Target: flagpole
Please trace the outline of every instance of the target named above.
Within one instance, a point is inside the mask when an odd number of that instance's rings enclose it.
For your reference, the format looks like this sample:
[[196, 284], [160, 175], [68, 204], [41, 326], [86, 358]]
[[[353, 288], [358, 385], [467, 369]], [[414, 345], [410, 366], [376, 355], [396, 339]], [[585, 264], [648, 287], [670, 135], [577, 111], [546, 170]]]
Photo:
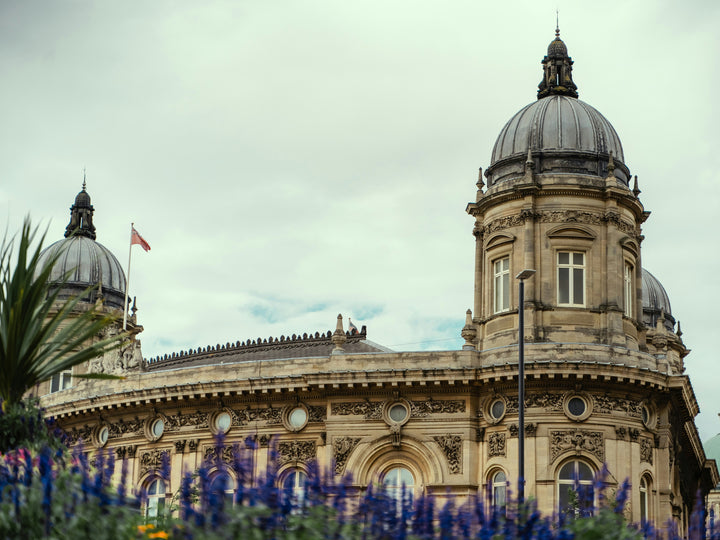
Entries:
[[134, 221], [131, 225], [131, 237], [129, 245], [128, 268], [126, 283], [125, 299], [124, 304], [123, 327], [123, 331], [125, 331], [127, 323], [128, 303], [129, 288], [130, 272], [131, 259], [132, 247], [132, 233], [134, 226]]

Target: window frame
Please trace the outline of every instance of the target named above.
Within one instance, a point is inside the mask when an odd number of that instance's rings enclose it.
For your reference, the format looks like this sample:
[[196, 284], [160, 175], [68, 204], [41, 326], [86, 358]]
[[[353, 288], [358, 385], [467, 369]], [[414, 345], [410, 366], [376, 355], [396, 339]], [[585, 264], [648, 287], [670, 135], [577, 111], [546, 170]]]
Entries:
[[[490, 488], [489, 501], [491, 507], [499, 507], [504, 508], [507, 503], [508, 482], [506, 473], [503, 469], [495, 468], [490, 473], [488, 483]], [[499, 493], [502, 493], [502, 502], [498, 504]], [[497, 478], [502, 474], [502, 479]]]
[[54, 393], [62, 391], [72, 387], [72, 369], [68, 369], [54, 375], [50, 378], [49, 383], [49, 393]]
[[[493, 314], [497, 314], [506, 312], [510, 310], [511, 299], [510, 274], [510, 256], [507, 254], [496, 258], [491, 262], [492, 266], [492, 279], [493, 301], [492, 306], [493, 310]], [[506, 262], [505, 269], [502, 265], [498, 271], [498, 265]]]
[[623, 287], [624, 309], [624, 317], [633, 318], [634, 314], [635, 303], [634, 299], [635, 293], [635, 269], [633, 264], [629, 260], [624, 260], [623, 267]]
[[[284, 500], [290, 500], [293, 507], [292, 512], [296, 514], [301, 512], [305, 504], [307, 492], [308, 475], [307, 471], [300, 467], [290, 467], [281, 473], [280, 477], [279, 486], [282, 496]], [[288, 485], [292, 478], [292, 486]]]
[[[406, 500], [411, 506], [415, 498], [415, 490], [418, 484], [416, 477], [411, 468], [402, 463], [394, 463], [385, 469], [381, 476], [381, 482], [385, 493], [395, 501], [397, 515], [401, 515]], [[406, 483], [401, 481], [403, 471], [407, 472], [412, 480], [411, 484]], [[391, 484], [388, 480], [392, 474], [396, 474], [395, 482]]]
[[[564, 249], [557, 249], [555, 258], [556, 266], [556, 278], [557, 282], [556, 293], [557, 305], [564, 307], [586, 307], [587, 303], [587, 271], [586, 273], [588, 255], [587, 251], [570, 248]], [[575, 279], [576, 270], [581, 270], [582, 290], [582, 302], [576, 302]], [[561, 270], [567, 270], [567, 292], [568, 302], [561, 302]], [[560, 263], [561, 254], [568, 254], [568, 263]], [[575, 255], [582, 255], [582, 264], [574, 263]]]
[[[570, 489], [578, 493], [577, 487], [581, 490], [589, 488], [592, 493], [592, 502], [585, 501], [585, 505], [580, 505], [574, 509], [575, 516], [587, 515], [592, 508], [596, 507], [597, 499], [597, 494], [593, 489], [593, 483], [597, 470], [592, 464], [585, 460], [576, 458], [572, 458], [563, 462], [557, 469], [555, 476], [556, 490], [555, 488], [556, 502], [555, 507], [559, 513], [566, 513], [572, 508], [568, 505], [563, 505], [563, 499], [562, 490], [565, 489], [567, 497]], [[580, 480], [579, 466], [587, 467], [590, 473], [590, 479]], [[568, 465], [573, 465], [572, 477], [568, 479], [559, 477]]]
[[[143, 514], [146, 520], [155, 522], [160, 514], [164, 509], [166, 505], [167, 494], [168, 490], [168, 482], [159, 476], [154, 476], [146, 480], [146, 489], [145, 493], [146, 499]], [[159, 484], [162, 488], [155, 488], [155, 492], [153, 488]]]
[[652, 478], [649, 473], [645, 473], [640, 477], [639, 488], [639, 514], [640, 512], [639, 520], [641, 524], [647, 523], [652, 521], [652, 506], [651, 502], [652, 492]]

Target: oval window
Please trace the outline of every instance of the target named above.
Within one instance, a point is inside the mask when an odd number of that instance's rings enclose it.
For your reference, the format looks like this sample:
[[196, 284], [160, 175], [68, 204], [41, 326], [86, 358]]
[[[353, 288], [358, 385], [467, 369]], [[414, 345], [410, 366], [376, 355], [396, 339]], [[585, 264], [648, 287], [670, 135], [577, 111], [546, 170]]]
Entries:
[[107, 442], [109, 438], [109, 428], [106, 426], [102, 426], [99, 430], [97, 436], [98, 441], [100, 445], [100, 446], [104, 446]]
[[497, 399], [491, 404], [490, 411], [492, 418], [496, 420], [500, 420], [505, 413], [505, 402], [501, 399]]
[[153, 436], [157, 438], [161, 437], [164, 431], [164, 422], [162, 418], [158, 418], [153, 421], [151, 428], [151, 432]]
[[389, 408], [388, 414], [389, 418], [394, 422], [400, 423], [404, 421], [407, 417], [408, 413], [407, 409], [404, 405], [400, 403], [396, 403]]
[[582, 416], [586, 410], [586, 406], [585, 402], [582, 398], [576, 397], [572, 397], [568, 402], [568, 410], [571, 415], [576, 416]]
[[300, 429], [305, 426], [307, 421], [308, 417], [307, 411], [302, 407], [296, 407], [289, 413], [288, 418], [288, 422], [292, 428], [296, 429]]
[[232, 419], [229, 413], [225, 412], [222, 412], [216, 416], [215, 421], [215, 426], [217, 431], [223, 433], [227, 432], [231, 428]]

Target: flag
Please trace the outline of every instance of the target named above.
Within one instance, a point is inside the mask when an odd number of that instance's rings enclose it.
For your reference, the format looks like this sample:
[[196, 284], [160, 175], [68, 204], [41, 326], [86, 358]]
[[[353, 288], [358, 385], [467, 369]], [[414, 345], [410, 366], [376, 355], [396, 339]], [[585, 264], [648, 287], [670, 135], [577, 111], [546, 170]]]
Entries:
[[131, 235], [131, 246], [135, 244], [140, 245], [143, 250], [147, 252], [150, 251], [151, 247], [147, 242], [136, 230], [133, 225]]
[[347, 320], [349, 321], [349, 325], [348, 329], [351, 335], [353, 334], [357, 334], [358, 332], [358, 330], [356, 326], [352, 322], [350, 318]]

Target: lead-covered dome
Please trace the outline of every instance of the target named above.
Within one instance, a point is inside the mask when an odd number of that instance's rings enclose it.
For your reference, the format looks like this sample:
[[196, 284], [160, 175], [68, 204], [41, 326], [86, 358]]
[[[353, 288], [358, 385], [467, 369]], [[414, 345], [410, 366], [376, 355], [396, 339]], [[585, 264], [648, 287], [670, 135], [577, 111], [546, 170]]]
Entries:
[[663, 315], [665, 319], [664, 327], [670, 331], [674, 331], [675, 320], [672, 314], [670, 302], [669, 298], [665, 289], [658, 279], [643, 267], [642, 272], [642, 292], [643, 322], [648, 326], [652, 328], [656, 326], [658, 319]]
[[[83, 183], [83, 190], [75, 197], [75, 203], [71, 208], [71, 218], [65, 233], [65, 239], [55, 242], [41, 252], [38, 268], [45, 268], [50, 260], [56, 259], [49, 278], [50, 283], [62, 283], [58, 297], [64, 299], [78, 295], [89, 287], [99, 285], [106, 305], [120, 309], [124, 308], [126, 285], [126, 277], [120, 264], [111, 251], [96, 241], [95, 228], [92, 223], [93, 209], [90, 198]], [[98, 293], [94, 293], [85, 299], [90, 302], [96, 302]], [[67, 281], [62, 281], [67, 275]]]
[[488, 187], [492, 187], [500, 182], [523, 176], [530, 151], [536, 173], [568, 173], [606, 178], [608, 171], [608, 164], [612, 153], [615, 169], [615, 177], [627, 186], [630, 174], [624, 163], [624, 154], [619, 136], [608, 120], [592, 106], [578, 99], [577, 88], [572, 79], [572, 63], [564, 43], [559, 39], [559, 29], [555, 39], [548, 48], [548, 54], [543, 60], [544, 77], [539, 86], [538, 100], [528, 105], [515, 114], [502, 129], [493, 148], [491, 163], [487, 171]]

